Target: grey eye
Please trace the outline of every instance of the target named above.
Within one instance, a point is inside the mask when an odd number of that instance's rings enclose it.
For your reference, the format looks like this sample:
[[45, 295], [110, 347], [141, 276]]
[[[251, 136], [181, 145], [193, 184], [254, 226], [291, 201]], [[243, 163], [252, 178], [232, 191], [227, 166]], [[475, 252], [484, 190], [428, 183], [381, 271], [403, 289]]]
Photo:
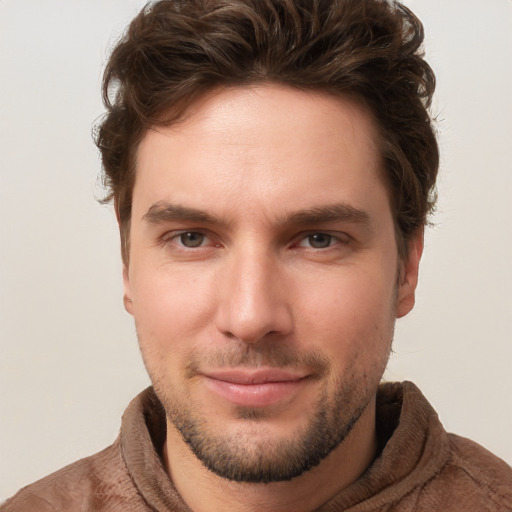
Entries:
[[182, 245], [186, 247], [193, 248], [201, 246], [204, 242], [205, 238], [206, 238], [204, 234], [197, 232], [185, 232], [180, 235], [180, 241]]
[[320, 249], [330, 247], [333, 237], [331, 235], [323, 233], [316, 233], [318, 234], [308, 235], [308, 242], [311, 247]]

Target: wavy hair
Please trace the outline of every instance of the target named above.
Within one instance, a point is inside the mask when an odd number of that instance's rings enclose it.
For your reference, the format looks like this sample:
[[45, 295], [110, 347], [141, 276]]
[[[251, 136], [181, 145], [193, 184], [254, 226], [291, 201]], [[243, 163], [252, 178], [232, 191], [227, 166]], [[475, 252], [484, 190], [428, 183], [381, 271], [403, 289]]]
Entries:
[[123, 260], [128, 261], [129, 230], [138, 146], [148, 127], [175, 122], [193, 101], [208, 90], [221, 86], [240, 86], [269, 82], [356, 99], [371, 111], [380, 133], [380, 151], [390, 196], [399, 253], [403, 259], [407, 253], [407, 241], [424, 226], [435, 202], [435, 184], [439, 163], [438, 146], [429, 111], [435, 86], [434, 73], [423, 57], [424, 30], [421, 23], [410, 10], [397, 2], [381, 0], [163, 0], [146, 5], [133, 21], [112, 52], [104, 73], [103, 96], [106, 112], [96, 132], [96, 143], [101, 152], [104, 183], [107, 189], [106, 202], [113, 199], [120, 223]]

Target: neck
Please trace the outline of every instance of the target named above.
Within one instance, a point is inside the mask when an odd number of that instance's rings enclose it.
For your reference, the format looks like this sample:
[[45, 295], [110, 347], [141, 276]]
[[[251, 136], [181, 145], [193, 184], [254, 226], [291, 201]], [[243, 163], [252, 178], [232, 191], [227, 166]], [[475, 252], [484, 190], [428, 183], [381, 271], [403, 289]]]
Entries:
[[316, 467], [289, 481], [262, 484], [233, 482], [217, 476], [206, 468], [190, 450], [172, 424], [168, 424], [166, 443], [164, 449], [164, 456], [167, 470], [179, 494], [193, 512], [219, 512], [227, 510], [234, 512], [306, 512], [315, 510], [338, 494], [361, 476], [374, 459], [377, 448], [375, 425], [375, 400], [372, 400], [344, 441], [334, 450]]

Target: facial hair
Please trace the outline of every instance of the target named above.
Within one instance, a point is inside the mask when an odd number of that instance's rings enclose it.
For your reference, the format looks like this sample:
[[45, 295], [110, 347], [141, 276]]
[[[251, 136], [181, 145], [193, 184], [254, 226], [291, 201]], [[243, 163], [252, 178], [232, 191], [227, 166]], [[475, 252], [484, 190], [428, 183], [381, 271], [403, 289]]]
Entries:
[[266, 483], [289, 480], [302, 474], [317, 465], [344, 441], [372, 399], [384, 368], [379, 374], [376, 382], [368, 382], [365, 376], [357, 375], [348, 367], [335, 377], [329, 376], [330, 365], [327, 359], [315, 353], [297, 354], [289, 347], [273, 343], [262, 343], [258, 345], [237, 346], [225, 351], [207, 355], [191, 354], [185, 366], [185, 378], [193, 379], [202, 365], [209, 367], [240, 367], [255, 368], [261, 366], [283, 368], [308, 368], [312, 379], [324, 384], [315, 402], [305, 414], [309, 418], [305, 426], [277, 439], [269, 434], [262, 426], [268, 414], [265, 408], [233, 407], [233, 416], [243, 422], [242, 427], [228, 433], [214, 427], [201, 413], [191, 400], [185, 400], [182, 394], [174, 392], [164, 386], [161, 379], [152, 379], [156, 393], [163, 405], [169, 421], [202, 464], [220, 477], [237, 482]]

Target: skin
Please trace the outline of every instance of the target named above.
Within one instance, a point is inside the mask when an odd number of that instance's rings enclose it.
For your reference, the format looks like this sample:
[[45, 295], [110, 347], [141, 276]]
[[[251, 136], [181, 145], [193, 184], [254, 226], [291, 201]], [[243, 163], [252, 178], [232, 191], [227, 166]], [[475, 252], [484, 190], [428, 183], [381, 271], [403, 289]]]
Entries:
[[[408, 313], [413, 306], [422, 241], [421, 232], [409, 242], [408, 261], [399, 261], [389, 198], [380, 167], [377, 133], [371, 115], [352, 101], [271, 84], [260, 86], [215, 90], [197, 101], [178, 124], [148, 130], [139, 147], [130, 234], [129, 265], [124, 268], [125, 307], [134, 317], [144, 362], [168, 416], [168, 433], [164, 456], [167, 468], [181, 496], [194, 512], [223, 510], [296, 511], [316, 509], [363, 474], [375, 455], [375, 395], [390, 353], [395, 319]], [[204, 466], [179, 431], [194, 425], [200, 438], [207, 441], [212, 459], [226, 451], [229, 467], [278, 467], [310, 444], [307, 435], [319, 430], [314, 418], [321, 414], [333, 444], [314, 467], [290, 479], [263, 484], [233, 481]], [[232, 383], [234, 371], [243, 382]]]

